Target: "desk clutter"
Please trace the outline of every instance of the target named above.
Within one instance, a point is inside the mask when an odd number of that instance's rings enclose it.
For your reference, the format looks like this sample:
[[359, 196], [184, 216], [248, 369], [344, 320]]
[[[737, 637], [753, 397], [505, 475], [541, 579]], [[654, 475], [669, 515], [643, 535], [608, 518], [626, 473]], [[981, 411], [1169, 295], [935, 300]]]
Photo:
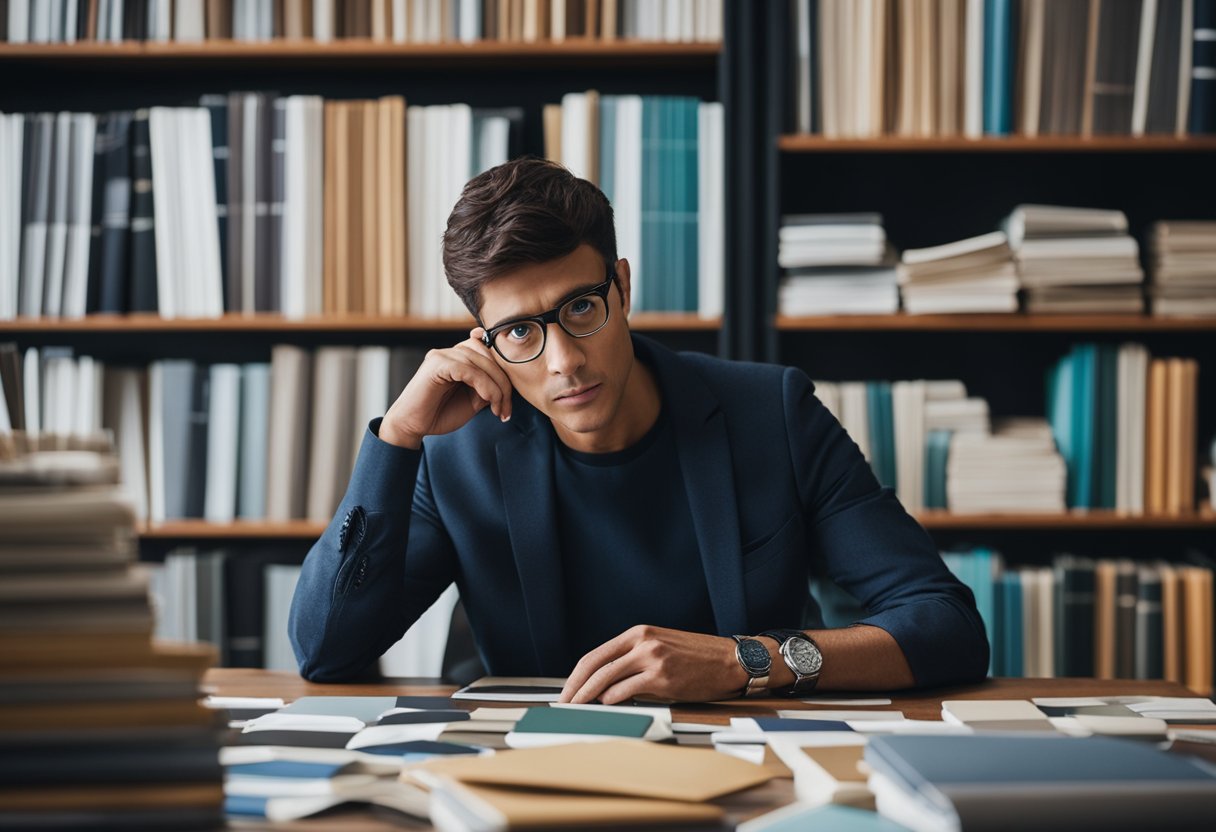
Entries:
[[[1051, 828], [1066, 822], [1077, 828], [1191, 828], [1196, 818], [1216, 818], [1216, 753], [1202, 758], [1168, 751], [1175, 739], [1187, 740], [1186, 748], [1216, 748], [1216, 728], [1173, 730], [1173, 724], [1216, 723], [1216, 704], [1203, 698], [1146, 696], [1020, 700], [946, 700], [939, 720], [908, 719], [886, 699], [789, 702], [785, 709], [756, 707], [754, 717], [723, 719], [716, 704], [692, 707], [703, 721], [674, 722], [670, 708], [652, 705], [614, 706], [503, 701], [509, 679], [495, 679], [488, 700], [409, 696], [305, 696], [285, 706], [281, 700], [210, 699], [206, 704], [229, 715], [232, 732], [221, 756], [226, 775], [225, 804], [229, 816], [285, 821], [305, 817], [345, 803], [364, 802], [430, 821], [440, 830], [519, 829], [611, 824], [726, 823], [727, 813], [720, 800], [792, 774], [798, 802], [737, 827], [749, 831], [809, 828], [812, 821], [834, 829], [899, 830], [998, 829], [1022, 802], [1034, 804], [1036, 827]], [[522, 698], [553, 680], [518, 680]]]
[[133, 510], [117, 487], [119, 464], [103, 437], [0, 434], [0, 663], [0, 829], [210, 829], [222, 822], [222, 771], [218, 758], [222, 729], [214, 713], [199, 705], [201, 676], [216, 661], [213, 649], [203, 645], [163, 645], [151, 641], [153, 618], [146, 575], [135, 563]]

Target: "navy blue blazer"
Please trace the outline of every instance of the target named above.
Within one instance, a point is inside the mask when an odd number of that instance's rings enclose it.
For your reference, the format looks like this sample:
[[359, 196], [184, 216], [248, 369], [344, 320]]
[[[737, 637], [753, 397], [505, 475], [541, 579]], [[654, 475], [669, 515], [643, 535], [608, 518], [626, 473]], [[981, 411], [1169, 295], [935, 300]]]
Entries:
[[[754, 634], [772, 627], [822, 626], [819, 610], [807, 587], [813, 561], [867, 609], [863, 622], [887, 630], [901, 646], [919, 686], [982, 680], [988, 664], [988, 643], [971, 592], [948, 572], [928, 534], [906, 513], [889, 488], [881, 488], [853, 440], [815, 396], [810, 378], [795, 368], [729, 361], [698, 353], [676, 353], [634, 334], [634, 349], [654, 370], [672, 426], [698, 544], [688, 566], [704, 570], [718, 635]], [[291, 609], [290, 634], [303, 677], [331, 682], [355, 676], [379, 658], [453, 581], [457, 584], [482, 660], [493, 675], [567, 676], [578, 659], [567, 645], [553, 478], [554, 434], [546, 417], [515, 394], [511, 421], [503, 424], [486, 409], [453, 434], [427, 437], [417, 452], [378, 440], [379, 419], [369, 425], [347, 492], [331, 524], [307, 556]], [[604, 592], [627, 593], [624, 587], [605, 587]]]

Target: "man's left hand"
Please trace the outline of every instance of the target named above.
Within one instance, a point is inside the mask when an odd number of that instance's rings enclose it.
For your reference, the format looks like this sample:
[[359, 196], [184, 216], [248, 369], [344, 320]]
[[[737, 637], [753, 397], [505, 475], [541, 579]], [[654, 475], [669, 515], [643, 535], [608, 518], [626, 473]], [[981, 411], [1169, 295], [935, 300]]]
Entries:
[[736, 658], [734, 640], [727, 638], [639, 624], [588, 653], [579, 661], [567, 681], [560, 698], [560, 702], [589, 703], [598, 700], [606, 704], [627, 702], [639, 695], [674, 701], [712, 701], [737, 697], [747, 681], [747, 675]]

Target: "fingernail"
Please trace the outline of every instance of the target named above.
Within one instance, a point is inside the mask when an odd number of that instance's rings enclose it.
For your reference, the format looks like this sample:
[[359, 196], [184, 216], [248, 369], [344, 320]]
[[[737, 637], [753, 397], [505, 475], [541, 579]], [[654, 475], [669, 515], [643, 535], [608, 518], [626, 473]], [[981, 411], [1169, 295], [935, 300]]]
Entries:
[[509, 422], [511, 418], [510, 414], [506, 414], [508, 415], [502, 416], [500, 417], [502, 422], [504, 423]]

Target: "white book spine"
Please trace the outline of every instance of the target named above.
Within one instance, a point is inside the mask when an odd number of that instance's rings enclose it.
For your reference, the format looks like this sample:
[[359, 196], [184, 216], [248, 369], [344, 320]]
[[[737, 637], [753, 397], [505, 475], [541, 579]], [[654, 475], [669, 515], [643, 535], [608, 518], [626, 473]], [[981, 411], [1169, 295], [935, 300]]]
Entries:
[[551, 38], [554, 42], [564, 42], [566, 35], [566, 0], [550, 0], [550, 16]]
[[588, 152], [588, 138], [586, 134], [587, 116], [587, 95], [583, 93], [568, 93], [563, 96], [561, 104], [561, 162], [574, 176], [587, 179], [589, 175]]
[[231, 522], [235, 518], [238, 463], [239, 421], [239, 402], [241, 378], [241, 368], [234, 364], [218, 364], [210, 366], [210, 390], [208, 424], [206, 486], [204, 508], [204, 518], [210, 522], [223, 523]]
[[313, 39], [320, 43], [327, 42], [333, 40], [333, 27], [334, 11], [333, 0], [313, 0]]
[[175, 184], [178, 180], [178, 171], [174, 169], [172, 162], [174, 139], [168, 108], [154, 107], [149, 112], [150, 153], [155, 197], [153, 206], [158, 311], [163, 318], [175, 318], [178, 314], [178, 304], [174, 278], [176, 267], [173, 257], [174, 245], [173, 233], [175, 221], [173, 209]]
[[426, 109], [418, 106], [407, 107], [406, 146], [407, 188], [407, 210], [408, 222], [406, 231], [409, 237], [407, 252], [408, 290], [407, 313], [420, 316], [424, 314], [424, 260], [422, 254], [423, 232], [426, 222], [424, 176], [427, 169], [425, 157]]
[[64, 4], [63, 0], [45, 0], [45, 4], [50, 7], [47, 14], [49, 16], [47, 40], [51, 42], [62, 42], [63, 38], [63, 14]]
[[641, 243], [642, 236], [641, 181], [642, 98], [635, 95], [618, 96], [616, 128], [614, 174], [618, 245], [618, 256], [629, 260], [631, 276], [631, 309], [640, 309], [641, 283], [645, 278], [645, 265], [642, 258]]
[[[319, 95], [306, 98], [305, 117], [305, 181], [306, 223], [304, 235], [304, 247], [307, 253], [304, 264], [305, 298], [305, 315], [319, 315], [323, 313], [324, 231], [324, 101]], [[406, 233], [403, 227], [397, 233]]]
[[120, 456], [122, 486], [133, 506], [137, 520], [145, 520], [148, 516], [148, 495], [146, 445], [147, 438], [144, 427], [145, 404], [143, 400], [141, 377], [142, 371], [135, 369], [109, 370], [120, 374], [117, 384], [119, 392], [118, 423], [116, 430], [116, 441]]
[[1182, 24], [1180, 28], [1178, 97], [1176, 111], [1175, 136], [1184, 137], [1188, 134], [1190, 94], [1192, 77], [1193, 35], [1194, 30], [1193, 3], [1182, 0]]
[[176, 278], [181, 306], [180, 315], [187, 317], [207, 317], [205, 279], [206, 271], [204, 260], [206, 247], [199, 235], [202, 212], [200, 186], [203, 171], [211, 172], [210, 154], [200, 171], [195, 132], [198, 128], [191, 109], [182, 108], [171, 111], [179, 144], [175, 148], [180, 179], [178, 204], [180, 220], [178, 242], [178, 268]]
[[440, 227], [435, 237], [437, 273], [443, 305], [443, 317], [460, 319], [468, 314], [459, 298], [448, 284], [443, 266], [441, 239], [446, 220], [458, 201], [465, 184], [472, 176], [472, 111], [470, 106], [463, 104], [455, 104], [450, 107], [449, 122], [450, 173], [444, 202], [445, 210], [437, 217]]
[[69, 186], [71, 190], [69, 202], [70, 208], [62, 312], [66, 317], [83, 317], [87, 310], [89, 252], [91, 240], [91, 214], [92, 204], [94, 149], [96, 134], [96, 117], [92, 114], [78, 114], [73, 116], [72, 169]]
[[704, 102], [699, 105], [698, 146], [699, 186], [698, 190], [699, 206], [698, 230], [699, 238], [699, 259], [698, 312], [701, 317], [714, 318], [723, 314], [724, 300], [724, 263], [725, 255], [723, 139], [724, 111], [722, 105], [716, 102]]
[[148, 436], [149, 506], [149, 513], [151, 522], [164, 522], [166, 518], [165, 494], [166, 482], [164, 466], [164, 368], [162, 362], [153, 362], [149, 368]]
[[409, 20], [407, 8], [407, 0], [392, 0], [392, 27], [391, 38], [394, 43], [404, 43], [408, 41]]
[[984, 42], [984, 0], [966, 0], [965, 23], [964, 135], [968, 138], [981, 138], [983, 130], [983, 100], [984, 72], [983, 68]]
[[75, 43], [78, 24], [78, 3], [74, 0], [65, 0], [63, 7], [63, 23], [61, 41], [67, 43]]
[[205, 31], [205, 12], [203, 0], [174, 0], [173, 5], [174, 22], [173, 31], [173, 40], [185, 42], [199, 42], [204, 39]]
[[307, 184], [305, 118], [305, 102], [299, 95], [285, 99], [284, 200], [281, 228], [280, 289], [281, 312], [287, 318], [300, 318], [307, 314], [304, 280], [305, 239], [307, 208], [306, 200]]
[[1149, 86], [1153, 57], [1153, 47], [1156, 25], [1157, 0], [1142, 0], [1140, 29], [1136, 63], [1131, 126], [1131, 134], [1136, 137], [1145, 135], [1148, 109]]
[[62, 309], [64, 270], [67, 240], [69, 183], [71, 166], [72, 113], [62, 112], [55, 117], [50, 202], [50, 214], [47, 233], [47, 249], [42, 306], [43, 314], [49, 317], [60, 317]]
[[[480, 0], [458, 0], [461, 4], [459, 12], [459, 23], [460, 27], [459, 38], [461, 42], [470, 43], [477, 42], [481, 38], [480, 25], [480, 11], [481, 5]], [[538, 32], [534, 31], [534, 40]]]
[[202, 279], [199, 284], [204, 293], [205, 315], [215, 317], [223, 315], [223, 283], [218, 223], [216, 185], [211, 162], [213, 158], [211, 116], [210, 110], [205, 107], [194, 108], [192, 134], [195, 146], [195, 155], [192, 165], [198, 173], [199, 192], [197, 200], [201, 215], [197, 233], [202, 249]]
[[[8, 320], [16, 317], [18, 312], [20, 268], [21, 208], [22, 187], [15, 185], [0, 189], [0, 320]], [[0, 182], [21, 183], [23, 177], [24, 117], [20, 114], [0, 114]]]
[[27, 43], [30, 39], [30, 4], [33, 0], [9, 0], [8, 7], [7, 33], [9, 43]]

